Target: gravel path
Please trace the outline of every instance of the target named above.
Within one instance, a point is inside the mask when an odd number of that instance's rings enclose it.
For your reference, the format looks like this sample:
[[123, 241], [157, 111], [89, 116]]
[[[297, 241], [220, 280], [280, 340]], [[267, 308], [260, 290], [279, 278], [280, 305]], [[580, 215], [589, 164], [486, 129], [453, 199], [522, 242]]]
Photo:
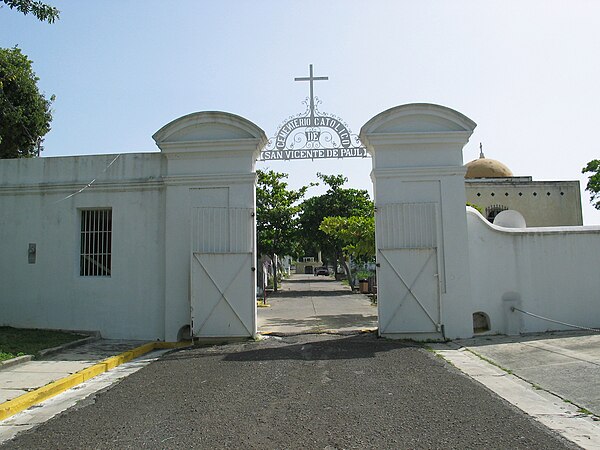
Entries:
[[349, 336], [309, 335], [267, 339], [260, 341], [199, 348], [175, 352], [135, 373], [110, 389], [7, 443], [4, 448], [241, 448], [246, 449], [297, 448], [322, 449], [361, 448], [527, 448], [536, 449], [575, 448], [420, 346], [378, 338], [371, 334]]

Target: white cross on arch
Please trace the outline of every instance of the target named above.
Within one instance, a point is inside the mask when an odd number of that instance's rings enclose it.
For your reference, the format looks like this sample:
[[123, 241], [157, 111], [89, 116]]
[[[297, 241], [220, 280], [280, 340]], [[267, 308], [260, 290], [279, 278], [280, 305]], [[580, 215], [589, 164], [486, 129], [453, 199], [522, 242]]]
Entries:
[[313, 72], [313, 66], [311, 63], [309, 66], [309, 77], [298, 77], [294, 78], [294, 81], [309, 81], [310, 85], [310, 105], [311, 119], [314, 119], [314, 97], [313, 82], [315, 81], [328, 80], [328, 77], [314, 77]]

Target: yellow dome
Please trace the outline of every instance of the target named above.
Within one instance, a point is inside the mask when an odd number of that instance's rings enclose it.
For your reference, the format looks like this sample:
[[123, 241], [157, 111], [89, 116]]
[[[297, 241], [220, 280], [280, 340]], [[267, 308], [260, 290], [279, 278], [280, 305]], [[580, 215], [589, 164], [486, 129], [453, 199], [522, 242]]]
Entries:
[[504, 164], [496, 160], [485, 158], [482, 149], [479, 158], [466, 164], [467, 171], [465, 177], [469, 179], [476, 178], [497, 178], [512, 177], [513, 175], [512, 171]]

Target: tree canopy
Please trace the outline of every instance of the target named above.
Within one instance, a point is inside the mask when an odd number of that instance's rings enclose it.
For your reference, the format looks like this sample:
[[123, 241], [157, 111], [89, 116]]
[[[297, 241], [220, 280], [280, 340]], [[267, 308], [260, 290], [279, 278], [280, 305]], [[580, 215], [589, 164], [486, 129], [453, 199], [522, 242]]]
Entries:
[[52, 23], [59, 18], [60, 11], [57, 8], [36, 0], [0, 0], [3, 3], [7, 5], [11, 9], [15, 9], [25, 15], [32, 13], [35, 17], [41, 21], [47, 21], [48, 23]]
[[0, 158], [14, 158], [38, 156], [43, 147], [43, 138], [49, 131], [52, 118], [50, 106], [55, 96], [46, 99], [37, 86], [38, 79], [32, 68], [32, 62], [23, 54], [19, 48], [15, 47], [10, 49], [0, 48]]
[[[267, 171], [257, 170], [256, 202], [257, 206], [257, 234], [258, 250], [260, 254], [267, 255], [273, 260], [275, 254], [282, 256], [287, 255], [295, 255], [298, 250], [298, 217], [299, 207], [298, 203], [304, 196], [309, 186], [305, 186], [297, 190], [288, 189], [288, 185], [285, 180], [289, 175], [282, 173], [278, 173], [271, 170]], [[277, 290], [277, 281], [275, 276], [274, 287]]]
[[342, 249], [346, 255], [352, 256], [355, 260], [367, 261], [371, 260], [375, 255], [375, 223], [374, 216], [352, 216], [350, 217], [325, 217], [320, 226], [320, 230], [324, 232], [329, 236], [337, 238], [345, 244]]
[[582, 173], [591, 173], [588, 179], [586, 189], [591, 195], [590, 201], [596, 209], [600, 210], [600, 159], [595, 159], [591, 161], [582, 169]]

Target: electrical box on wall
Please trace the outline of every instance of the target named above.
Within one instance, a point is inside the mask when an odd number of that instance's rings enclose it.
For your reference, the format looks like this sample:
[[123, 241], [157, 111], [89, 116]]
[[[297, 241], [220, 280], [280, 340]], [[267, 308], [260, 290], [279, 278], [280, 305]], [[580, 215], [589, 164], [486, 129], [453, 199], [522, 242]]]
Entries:
[[34, 243], [29, 243], [28, 248], [28, 263], [31, 264], [35, 264], [36, 262], [36, 244]]

